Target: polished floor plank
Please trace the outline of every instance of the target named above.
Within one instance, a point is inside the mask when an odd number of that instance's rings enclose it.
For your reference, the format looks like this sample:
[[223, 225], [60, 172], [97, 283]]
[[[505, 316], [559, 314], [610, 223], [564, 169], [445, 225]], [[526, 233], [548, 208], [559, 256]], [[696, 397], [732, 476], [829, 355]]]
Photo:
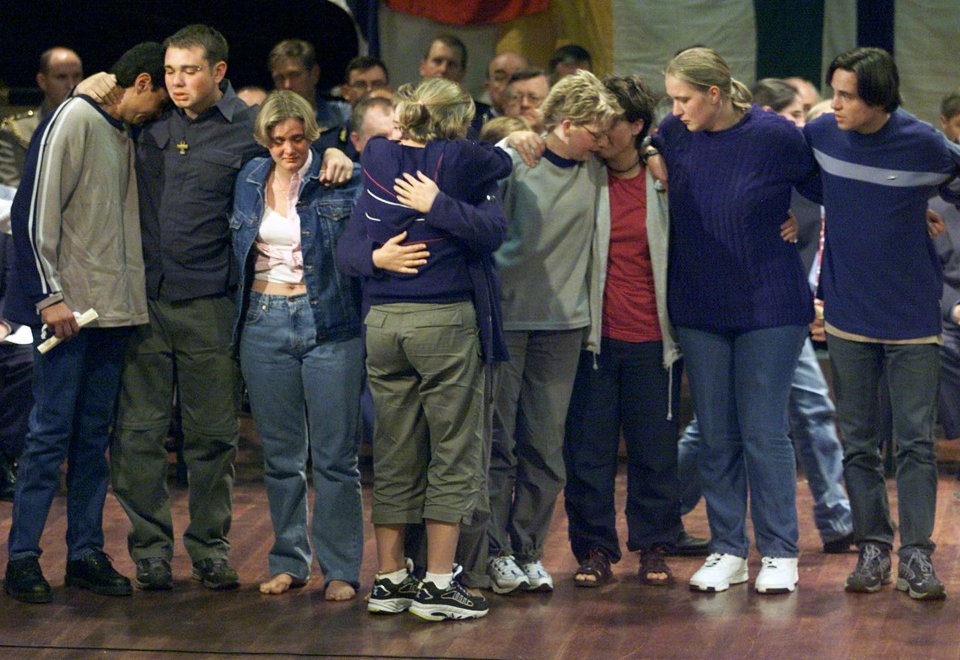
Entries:
[[[44, 537], [41, 563], [55, 590], [52, 605], [25, 605], [0, 595], [0, 652], [9, 657], [53, 657], [97, 655], [104, 657], [168, 658], [180, 651], [195, 657], [286, 655], [323, 655], [345, 657], [568, 658], [828, 658], [897, 657], [960, 658], [960, 588], [958, 547], [960, 488], [953, 475], [960, 446], [942, 443], [935, 563], [948, 588], [948, 600], [937, 603], [916, 603], [890, 587], [874, 595], [846, 594], [840, 586], [857, 559], [854, 554], [823, 555], [811, 517], [809, 490], [801, 477], [797, 486], [801, 527], [801, 580], [798, 592], [784, 596], [759, 596], [746, 584], [719, 595], [689, 592], [685, 582], [700, 565], [700, 559], [670, 559], [678, 583], [665, 588], [643, 586], [636, 580], [637, 556], [629, 553], [614, 568], [616, 580], [599, 589], [575, 588], [571, 579], [576, 566], [567, 546], [562, 501], [555, 516], [545, 562], [558, 583], [554, 594], [505, 597], [489, 594], [492, 610], [483, 621], [429, 624], [410, 615], [368, 616], [361, 599], [345, 603], [324, 602], [320, 575], [304, 588], [283, 596], [263, 596], [256, 587], [266, 576], [266, 554], [272, 541], [257, 444], [246, 436], [238, 464], [231, 560], [241, 574], [241, 589], [217, 594], [190, 580], [190, 563], [180, 545], [173, 563], [176, 582], [174, 592], [136, 593], [130, 598], [105, 598], [63, 586], [65, 517], [64, 497], [56, 497]], [[117, 568], [129, 576], [134, 570], [125, 548], [126, 518], [111, 494], [104, 515], [108, 553], [114, 556]], [[376, 565], [372, 529], [367, 524], [361, 593], [368, 591]], [[186, 491], [171, 484], [176, 529], [181, 533], [186, 521]], [[691, 533], [707, 533], [702, 503], [685, 521]], [[7, 538], [11, 505], [0, 502], [0, 538]], [[750, 556], [751, 578], [759, 568], [759, 557]], [[0, 566], [6, 563], [6, 548], [0, 548]], [[625, 496], [621, 469], [619, 501]], [[896, 505], [891, 483], [891, 507]]]

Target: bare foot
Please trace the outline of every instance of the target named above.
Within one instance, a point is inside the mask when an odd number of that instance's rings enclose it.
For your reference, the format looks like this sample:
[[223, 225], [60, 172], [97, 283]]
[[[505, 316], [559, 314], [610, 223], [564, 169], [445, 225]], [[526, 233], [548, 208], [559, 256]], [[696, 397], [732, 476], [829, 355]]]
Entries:
[[259, 591], [264, 594], [275, 595], [282, 594], [292, 588], [299, 588], [305, 585], [305, 581], [297, 579], [287, 573], [282, 573], [272, 577], [269, 581], [260, 584]]
[[352, 599], [356, 596], [356, 591], [353, 586], [346, 582], [339, 580], [332, 580], [325, 586], [325, 599], [328, 601], [344, 601]]

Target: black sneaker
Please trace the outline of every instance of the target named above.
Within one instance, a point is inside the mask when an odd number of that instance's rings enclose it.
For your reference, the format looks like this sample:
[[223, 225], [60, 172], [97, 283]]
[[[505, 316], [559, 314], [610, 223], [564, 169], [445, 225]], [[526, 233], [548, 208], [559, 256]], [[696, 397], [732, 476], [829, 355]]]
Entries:
[[918, 549], [912, 549], [905, 557], [901, 556], [898, 567], [898, 579], [895, 587], [901, 591], [907, 592], [911, 598], [919, 600], [938, 600], [946, 597], [944, 586], [937, 578], [928, 554]]
[[454, 570], [454, 576], [447, 589], [439, 589], [434, 583], [427, 581], [421, 582], [413, 602], [410, 606], [410, 612], [427, 621], [439, 621], [447, 619], [468, 619], [481, 618], [489, 612], [489, 606], [485, 598], [470, 593], [459, 583], [459, 575], [462, 569], [457, 565]]
[[847, 578], [845, 584], [845, 590], [850, 592], [871, 593], [879, 591], [883, 585], [891, 582], [891, 562], [889, 549], [876, 543], [866, 542], [860, 547], [858, 561], [855, 569]]
[[193, 563], [192, 578], [203, 583], [208, 588], [214, 590], [226, 590], [236, 588], [239, 584], [238, 575], [225, 558], [209, 558]]
[[94, 550], [78, 560], [68, 561], [66, 571], [65, 585], [87, 589], [101, 595], [122, 596], [128, 596], [132, 594], [132, 587], [129, 579], [119, 573], [113, 568], [110, 558], [100, 550]]
[[172, 572], [169, 561], [160, 557], [151, 557], [140, 560], [136, 562], [136, 573], [134, 582], [137, 587], [142, 590], [171, 590], [173, 586]]
[[392, 614], [404, 612], [409, 609], [418, 590], [418, 580], [412, 575], [413, 561], [406, 558], [407, 575], [398, 585], [386, 578], [379, 578], [375, 580], [367, 605], [368, 612], [378, 614]]
[[5, 592], [17, 600], [27, 603], [47, 603], [52, 601], [52, 595], [50, 586], [43, 576], [37, 557], [26, 557], [16, 560], [8, 561], [5, 575], [4, 588]]

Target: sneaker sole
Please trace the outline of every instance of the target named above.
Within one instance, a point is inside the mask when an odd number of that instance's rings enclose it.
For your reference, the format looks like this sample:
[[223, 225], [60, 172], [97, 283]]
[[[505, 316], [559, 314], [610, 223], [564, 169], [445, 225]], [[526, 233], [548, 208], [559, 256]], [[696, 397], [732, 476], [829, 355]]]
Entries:
[[437, 605], [432, 606], [422, 605], [415, 602], [410, 606], [409, 612], [424, 620], [434, 622], [446, 620], [461, 620], [482, 618], [488, 613], [489, 609], [483, 610], [467, 610], [451, 606]]
[[491, 579], [491, 590], [500, 595], [514, 595], [529, 590], [529, 584], [527, 581], [523, 581], [512, 587], [504, 587], [500, 585], [495, 581]]
[[65, 579], [65, 586], [75, 587], [88, 590], [99, 595], [116, 596], [130, 596], [133, 592], [133, 588], [129, 584], [105, 587], [88, 581], [82, 578], [67, 576]]
[[16, 593], [5, 585], [4, 588], [5, 593], [17, 600], [24, 603], [39, 604], [48, 603], [53, 602], [52, 593], [37, 594], [31, 593], [26, 594]]
[[755, 588], [756, 592], [765, 595], [774, 595], [791, 593], [795, 591], [797, 585], [795, 582], [793, 585], [786, 587], [768, 587], [762, 589], [758, 587]]
[[851, 585], [849, 581], [845, 582], [844, 588], [846, 592], [855, 593], [875, 593], [880, 591], [884, 585], [889, 584], [893, 579], [888, 575], [883, 578], [879, 584], [873, 585], [859, 585], [855, 584]]
[[942, 586], [939, 590], [928, 592], [922, 592], [914, 591], [910, 586], [908, 581], [899, 577], [896, 584], [896, 589], [907, 593], [910, 598], [917, 600], [939, 600], [946, 598], [945, 588], [944, 590]]
[[531, 583], [524, 589], [528, 592], [535, 593], [545, 593], [554, 591], [554, 585], [547, 583], [541, 583], [539, 584]]
[[744, 583], [749, 580], [749, 575], [746, 571], [742, 574], [736, 576], [725, 583], [721, 583], [717, 585], [711, 585], [695, 584], [692, 580], [689, 584], [689, 590], [710, 593], [716, 593], [728, 590], [731, 586]]
[[192, 573], [192, 579], [202, 583], [207, 588], [217, 591], [221, 591], [234, 589], [239, 586], [239, 580], [228, 583], [217, 583], [209, 581], [203, 578], [202, 574], [195, 570]]
[[145, 591], [168, 591], [173, 589], [173, 581], [160, 583], [154, 582], [142, 582], [136, 578], [132, 581], [138, 590]]
[[369, 613], [376, 614], [397, 614], [407, 611], [412, 606], [413, 599], [392, 599], [388, 601], [370, 599], [367, 604], [367, 609]]

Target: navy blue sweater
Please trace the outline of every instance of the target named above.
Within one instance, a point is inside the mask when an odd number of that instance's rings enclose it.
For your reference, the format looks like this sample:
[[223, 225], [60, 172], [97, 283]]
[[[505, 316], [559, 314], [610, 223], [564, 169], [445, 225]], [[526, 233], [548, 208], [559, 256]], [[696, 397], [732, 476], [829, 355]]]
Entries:
[[785, 325], [805, 325], [813, 319], [812, 300], [797, 248], [781, 239], [778, 228], [787, 219], [792, 187], [813, 175], [816, 166], [799, 129], [783, 118], [753, 106], [735, 126], [716, 132], [690, 132], [674, 115], [666, 117], [654, 141], [666, 159], [669, 173], [670, 235], [668, 306], [672, 324], [720, 332], [739, 331]]
[[[373, 138], [364, 149], [361, 161], [364, 187], [347, 228], [337, 245], [336, 256], [338, 268], [350, 275], [363, 278], [363, 306], [365, 311], [370, 305], [399, 302], [446, 302], [471, 299], [476, 305], [484, 354], [487, 360], [506, 359], [499, 305], [499, 283], [493, 268], [492, 254], [502, 243], [506, 230], [506, 220], [497, 195], [497, 181], [511, 173], [512, 165], [509, 156], [499, 149], [462, 140], [434, 140], [422, 148], [410, 147], [382, 138]], [[430, 253], [427, 264], [412, 276], [377, 269], [372, 262], [372, 252], [401, 231], [409, 231], [406, 243], [426, 242]], [[429, 213], [422, 214], [397, 202], [393, 188], [395, 179], [406, 171], [415, 175], [418, 170], [433, 179], [440, 189]]]
[[[821, 169], [822, 201], [825, 211], [825, 245], [820, 282], [826, 322], [840, 331], [876, 339], [904, 340], [935, 336], [940, 333], [941, 264], [927, 232], [926, 211], [928, 201], [940, 185], [942, 194], [952, 202], [960, 201], [954, 192], [942, 185], [960, 172], [960, 149], [928, 124], [898, 109], [878, 132], [866, 135], [839, 129], [833, 115], [825, 115], [805, 127], [805, 134]], [[817, 195], [816, 188], [800, 190]]]

